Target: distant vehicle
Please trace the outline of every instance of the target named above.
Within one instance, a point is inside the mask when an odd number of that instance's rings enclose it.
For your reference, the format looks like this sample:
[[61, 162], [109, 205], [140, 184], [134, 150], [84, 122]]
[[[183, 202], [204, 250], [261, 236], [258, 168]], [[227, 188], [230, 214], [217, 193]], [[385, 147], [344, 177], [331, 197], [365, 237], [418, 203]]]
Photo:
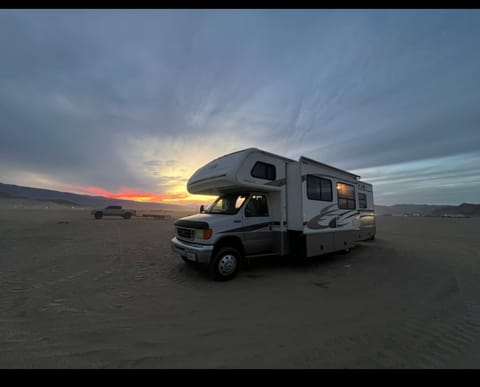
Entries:
[[236, 274], [240, 259], [271, 255], [293, 255], [301, 257], [311, 257], [341, 250], [347, 251], [359, 241], [375, 238], [376, 230], [372, 184], [362, 181], [355, 174], [303, 157], [296, 161], [254, 148], [249, 148], [216, 159], [197, 170], [187, 183], [187, 189], [191, 194], [220, 195], [216, 201], [198, 214], [175, 221], [176, 235], [171, 241], [172, 248], [184, 261], [209, 264], [212, 276], [217, 280], [228, 280]]
[[136, 210], [130, 209], [123, 209], [122, 206], [112, 205], [106, 207], [102, 209], [93, 209], [91, 212], [92, 215], [94, 215], [95, 219], [102, 219], [104, 215], [105, 216], [120, 216], [124, 218], [125, 219], [130, 219], [132, 215], [133, 216], [136, 216]]

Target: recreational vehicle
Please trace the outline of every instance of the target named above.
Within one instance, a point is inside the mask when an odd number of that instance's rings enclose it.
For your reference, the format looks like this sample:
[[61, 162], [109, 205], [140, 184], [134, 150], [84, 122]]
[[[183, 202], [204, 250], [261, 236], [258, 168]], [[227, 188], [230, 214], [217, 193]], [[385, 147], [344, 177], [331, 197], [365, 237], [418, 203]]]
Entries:
[[242, 259], [270, 255], [280, 256], [289, 255], [306, 258], [341, 250], [348, 251], [360, 240], [374, 239], [376, 231], [372, 184], [361, 181], [358, 175], [303, 157], [297, 161], [255, 148], [249, 148], [217, 158], [197, 170], [187, 182], [187, 191], [193, 194], [212, 195], [219, 196], [212, 204], [197, 214], [180, 219], [175, 222], [175, 236], [171, 241], [172, 250], [179, 254], [186, 263], [209, 263], [212, 276], [215, 280], [229, 280], [235, 275]]

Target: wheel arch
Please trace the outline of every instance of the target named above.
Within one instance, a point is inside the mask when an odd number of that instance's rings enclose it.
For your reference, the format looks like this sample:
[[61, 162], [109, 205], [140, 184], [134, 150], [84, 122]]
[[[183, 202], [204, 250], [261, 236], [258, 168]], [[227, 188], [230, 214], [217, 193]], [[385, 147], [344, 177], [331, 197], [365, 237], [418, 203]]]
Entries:
[[240, 237], [232, 235], [228, 235], [230, 236], [225, 236], [220, 238], [214, 245], [214, 249], [212, 253], [212, 257], [213, 256], [222, 248], [227, 247], [232, 247], [238, 250], [238, 251], [243, 259], [245, 256], [245, 251], [243, 242]]

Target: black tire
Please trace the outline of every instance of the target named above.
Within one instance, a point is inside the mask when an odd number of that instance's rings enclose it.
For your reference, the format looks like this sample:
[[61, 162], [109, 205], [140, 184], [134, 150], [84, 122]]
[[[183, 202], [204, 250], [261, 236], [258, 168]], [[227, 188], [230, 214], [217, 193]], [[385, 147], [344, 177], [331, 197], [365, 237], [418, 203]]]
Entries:
[[131, 213], [128, 213], [128, 212], [124, 214], [124, 219], [130, 219], [131, 217]]
[[103, 213], [101, 212], [97, 212], [94, 214], [96, 220], [97, 219], [102, 219], [103, 215]]
[[239, 266], [241, 262], [241, 253], [237, 249], [230, 247], [225, 247], [219, 249], [215, 254], [210, 264], [210, 273], [212, 277], [215, 281], [226, 281], [231, 279], [235, 276], [238, 271]]
[[371, 240], [375, 240], [375, 234], [371, 236], [370, 239]]

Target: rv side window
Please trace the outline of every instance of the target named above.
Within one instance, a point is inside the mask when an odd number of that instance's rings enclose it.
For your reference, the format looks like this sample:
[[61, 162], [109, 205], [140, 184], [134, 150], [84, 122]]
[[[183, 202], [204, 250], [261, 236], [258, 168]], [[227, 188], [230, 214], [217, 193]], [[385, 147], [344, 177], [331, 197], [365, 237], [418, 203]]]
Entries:
[[347, 184], [338, 182], [336, 186], [337, 190], [338, 204], [339, 209], [356, 209], [355, 200], [355, 190], [354, 186]]
[[254, 177], [269, 180], [275, 180], [276, 178], [276, 169], [274, 165], [258, 161], [255, 164], [251, 171], [251, 176]]
[[252, 195], [252, 196], [247, 205], [245, 209], [245, 217], [268, 217], [269, 215], [267, 199], [264, 195]]
[[311, 175], [307, 175], [307, 198], [311, 200], [328, 201], [332, 201], [332, 184], [330, 180]]
[[366, 194], [362, 193], [359, 193], [359, 208], [367, 208], [367, 199]]

